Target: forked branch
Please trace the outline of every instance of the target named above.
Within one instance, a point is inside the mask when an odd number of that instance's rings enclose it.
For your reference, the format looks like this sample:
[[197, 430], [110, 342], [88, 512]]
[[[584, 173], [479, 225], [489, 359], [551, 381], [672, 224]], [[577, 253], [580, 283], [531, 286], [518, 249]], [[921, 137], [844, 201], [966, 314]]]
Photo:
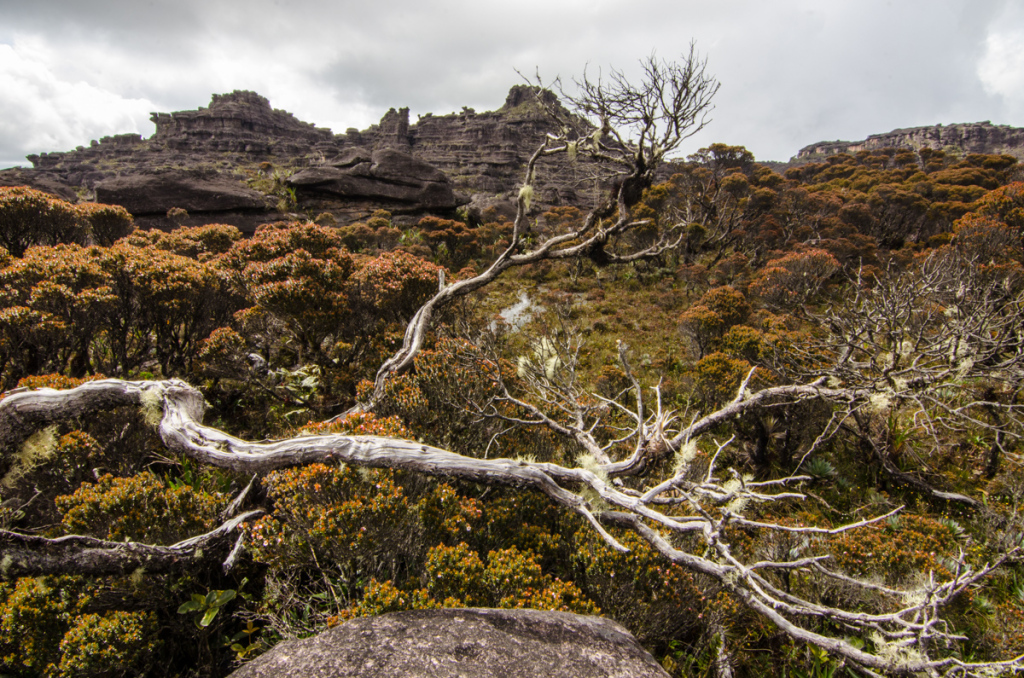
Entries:
[[[749, 503], [802, 499], [804, 495], [784, 488], [802, 479], [795, 477], [758, 483], [733, 475], [727, 480], [719, 479], [713, 459], [697, 480], [684, 477], [683, 467], [674, 480], [640, 496], [612, 485], [602, 473], [550, 463], [477, 459], [408, 440], [369, 436], [321, 435], [258, 443], [247, 442], [200, 423], [205, 404], [200, 393], [182, 381], [136, 382], [105, 380], [87, 383], [65, 392], [46, 389], [13, 393], [0, 400], [0, 431], [4, 436], [6, 454], [39, 426], [119, 405], [143, 403], [163, 409], [158, 431], [167, 448], [206, 464], [251, 473], [316, 462], [405, 470], [440, 477], [451, 477], [484, 485], [503, 485], [536, 490], [587, 520], [611, 547], [626, 550], [602, 523], [631, 528], [665, 558], [692, 571], [712, 577], [753, 610], [767, 618], [794, 639], [815, 645], [868, 669], [898, 675], [957, 670], [964, 676], [976, 671], [1012, 671], [1024, 667], [1024, 657], [1005, 662], [970, 664], [948, 655], [932, 659], [930, 652], [956, 645], [961, 639], [940, 623], [943, 606], [1017, 552], [1013, 550], [988, 565], [972, 571], [961, 557], [951, 582], [931, 582], [917, 590], [899, 592], [899, 609], [874, 612], [850, 611], [800, 598], [778, 588], [765, 576], [766, 572], [799, 570], [817, 575], [825, 557], [743, 563], [733, 552], [729, 535], [734, 526], [745, 530], [830, 535], [864, 527], [886, 518], [888, 514], [836, 528], [795, 527], [745, 519], [741, 508]], [[210, 534], [169, 547], [109, 543], [75, 536], [54, 540], [0, 532], [7, 562], [20, 573], [55, 571], [63, 562], [95, 573], [118, 572], [150, 557], [172, 565], [184, 553], [227, 533], [255, 512], [233, 519]], [[877, 633], [889, 653], [871, 654], [843, 639], [825, 636], [800, 624], [807, 620], [831, 620], [851, 630]], [[703, 545], [703, 555], [678, 549], [669, 539], [671, 534], [696, 536]], [[666, 495], [680, 500], [661, 505], [654, 499]], [[583, 488], [601, 500], [585, 499]]]

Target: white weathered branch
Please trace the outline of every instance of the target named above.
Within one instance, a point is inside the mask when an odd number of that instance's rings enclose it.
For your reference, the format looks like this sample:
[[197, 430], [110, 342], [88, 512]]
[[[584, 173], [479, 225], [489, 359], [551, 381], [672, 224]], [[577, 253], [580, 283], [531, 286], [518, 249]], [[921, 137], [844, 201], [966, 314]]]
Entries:
[[[734, 528], [814, 534], [836, 534], [877, 522], [889, 514], [834, 528], [796, 527], [749, 520], [731, 510], [706, 508], [737, 499], [800, 498], [796, 493], [767, 494], [763, 491], [796, 479], [748, 484], [740, 478], [739, 487], [724, 488], [715, 484], [713, 463], [702, 483], [676, 482], [671, 491], [681, 493], [692, 513], [676, 516], [655, 509], [636, 493], [617, 488], [591, 471], [549, 463], [473, 458], [412, 441], [372, 436], [320, 435], [257, 443], [245, 441], [201, 424], [204, 402], [199, 392], [182, 381], [140, 382], [101, 380], [66, 391], [43, 389], [9, 394], [0, 401], [0, 431], [5, 439], [4, 457], [37, 427], [111, 407], [131, 405], [163, 408], [158, 432], [168, 448], [206, 464], [252, 473], [317, 462], [340, 462], [362, 467], [391, 468], [488, 485], [501, 485], [534, 489], [585, 518], [611, 547], [625, 550], [601, 522], [630, 528], [669, 560], [692, 571], [710, 576], [753, 610], [766, 617], [795, 640], [811, 643], [861, 666], [886, 673], [906, 675], [955, 667], [968, 674], [976, 669], [1013, 670], [1022, 667], [1022, 658], [1000, 663], [969, 664], [949, 656], [930, 659], [931, 640], [956, 641], [938, 622], [942, 606], [1015, 553], [973, 572], [962, 563], [950, 582], [933, 582], [920, 591], [898, 592], [905, 600], [919, 600], [889, 613], [854, 612], [822, 605], [782, 592], [759, 573], [775, 571], [819, 572], [821, 557], [812, 557], [791, 561], [759, 560], [747, 566], [732, 555], [727, 532]], [[119, 573], [151, 562], [170, 567], [215, 540], [221, 540], [241, 522], [258, 514], [250, 512], [232, 519], [213, 532], [167, 547], [107, 542], [75, 535], [53, 540], [7, 532], [0, 533], [10, 573], [38, 573], [58, 570], [62, 563], [71, 563], [83, 573]], [[800, 625], [800, 619], [830, 619], [856, 630], [877, 631], [891, 642], [913, 646], [917, 659], [892, 659], [866, 652], [841, 639], [822, 635]], [[661, 532], [697, 535], [711, 552], [703, 556], [675, 548]], [[577, 491], [588, 487], [618, 512], [593, 508]], [[238, 557], [238, 541], [225, 562], [228, 566]]]
[[[4, 578], [56, 574], [70, 574], [100, 576], [129, 574], [139, 568], [154, 573], [194, 566], [204, 560], [210, 560], [227, 541], [230, 534], [236, 531], [242, 523], [260, 516], [264, 511], [254, 510], [238, 515], [211, 531], [168, 546], [151, 545], [128, 541], [118, 542], [78, 535], [49, 538], [4, 530], [0, 530], [0, 573]], [[241, 548], [241, 534], [223, 563], [225, 571], [231, 569]]]

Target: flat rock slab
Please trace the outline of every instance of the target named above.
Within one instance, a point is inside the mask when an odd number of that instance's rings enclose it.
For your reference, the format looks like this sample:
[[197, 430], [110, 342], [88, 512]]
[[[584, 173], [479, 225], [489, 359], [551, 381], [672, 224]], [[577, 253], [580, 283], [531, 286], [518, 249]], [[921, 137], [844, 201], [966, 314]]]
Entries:
[[95, 186], [97, 202], [121, 205], [134, 216], [145, 215], [162, 215], [175, 206], [191, 212], [218, 212], [236, 210], [262, 210], [266, 208], [266, 198], [258, 192], [245, 186], [240, 180], [225, 174], [213, 174], [171, 169], [137, 174], [127, 174], [102, 181]]
[[459, 205], [450, 181], [439, 169], [407, 154], [391, 149], [380, 149], [371, 153], [363, 149], [351, 149], [323, 166], [305, 169], [288, 177], [287, 183], [295, 188], [349, 199], [366, 198], [381, 199], [415, 204], [421, 209], [452, 209]]
[[66, 201], [74, 203], [78, 201], [78, 195], [73, 187], [67, 184], [58, 173], [22, 168], [12, 168], [0, 171], [0, 187], [26, 186], [55, 196]]
[[564, 678], [665, 678], [669, 676], [625, 628], [608, 619], [547, 611], [487, 609], [449, 609], [397, 612], [376, 617], [358, 618], [312, 638], [283, 642], [233, 673], [230, 678], [372, 678], [382, 677], [491, 678], [538, 678], [549, 676]]

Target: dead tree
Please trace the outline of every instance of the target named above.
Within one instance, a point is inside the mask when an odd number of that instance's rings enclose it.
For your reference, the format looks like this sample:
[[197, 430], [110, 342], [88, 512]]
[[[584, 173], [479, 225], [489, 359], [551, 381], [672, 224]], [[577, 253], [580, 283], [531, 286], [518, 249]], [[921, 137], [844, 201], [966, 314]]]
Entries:
[[[822, 439], [842, 428], [861, 438], [888, 476], [933, 498], [979, 507], [979, 500], [934, 487], [922, 473], [901, 471], [890, 457], [885, 432], [872, 424], [880, 415], [917, 432], [923, 446], [937, 449], [950, 444], [950, 437], [972, 434], [988, 440], [987, 474], [993, 478], [1003, 458], [1020, 459], [1010, 451], [1024, 440], [1024, 405], [1021, 401], [1024, 372], [1024, 281], [1014, 267], [988, 266], [986, 262], [953, 249], [943, 249], [907, 270], [889, 270], [871, 281], [851, 280], [849, 300], [811, 318], [824, 330], [817, 340], [789, 347], [770, 362], [772, 368], [789, 379], [818, 380], [833, 388], [868, 394], [837, 410]], [[913, 461], [926, 472], [927, 468], [918, 455]]]
[[[617, 249], [623, 236], [647, 222], [633, 220], [629, 211], [652, 181], [657, 168], [684, 140], [707, 125], [712, 99], [719, 85], [706, 71], [706, 64], [692, 47], [680, 63], [663, 62], [652, 56], [641, 62], [643, 77], [639, 84], [631, 83], [621, 71], [612, 71], [608, 80], [584, 78], [577, 82], [578, 93], [564, 96], [576, 115], [568, 116], [562, 111], [548, 106], [557, 131], [550, 133], [528, 160], [523, 183], [516, 199], [517, 211], [510, 242], [486, 270], [474, 277], [445, 286], [419, 309], [407, 326], [402, 347], [379, 367], [372, 396], [360, 409], [371, 409], [383, 395], [386, 380], [410, 367], [436, 314], [450, 303], [488, 285], [506, 270], [543, 261], [589, 258], [602, 265], [626, 263], [656, 256], [679, 245], [686, 233], [682, 227], [663, 229], [656, 241], [644, 247]], [[529, 242], [529, 215], [535, 179], [545, 159], [563, 153], [574, 159], [581, 154], [608, 168], [606, 179], [612, 187], [605, 198], [586, 215], [578, 229], [553, 235], [536, 244]]]
[[[674, 429], [671, 415], [659, 409], [645, 419], [643, 397], [637, 388], [636, 425], [630, 436], [637, 444], [627, 460], [585, 463], [578, 467], [520, 460], [472, 458], [413, 441], [369, 436], [321, 435], [258, 443], [244, 441], [200, 423], [205, 406], [202, 394], [182, 381], [140, 382], [101, 379], [66, 391], [43, 389], [8, 394], [0, 403], [0, 445], [9, 452], [41, 427], [116, 406], [160, 406], [163, 414], [157, 429], [167, 449], [202, 463], [249, 474], [316, 462], [402, 470], [487, 485], [504, 485], [538, 491], [560, 506], [583, 517], [614, 550], [627, 550], [608, 529], [609, 525], [633, 530], [667, 560], [716, 580], [727, 591], [797, 641], [811, 643], [858, 666], [868, 674], [989, 675], [993, 672], [1021, 670], [1024, 656], [1002, 662], [965, 663], [950, 651], [965, 639], [943, 624], [942, 610], [952, 599], [1019, 554], [1014, 548], [975, 570], [960, 556], [948, 581], [930, 580], [914, 589], [900, 590], [857, 580], [829, 567], [829, 554], [746, 562], [737, 555], [729, 534], [734, 530], [827, 537], [863, 527], [896, 515], [901, 509], [834, 528], [799, 527], [747, 518], [745, 508], [759, 503], [805, 499], [798, 486], [810, 477], [797, 475], [759, 482], [718, 466], [717, 460], [731, 440], [715, 443], [717, 451], [700, 469], [694, 468], [695, 438], [716, 423], [772, 399], [828, 398], [852, 403], [871, 395], [854, 389], [826, 387], [823, 382], [770, 388], [748, 395], [745, 381], [733, 402], [687, 426]], [[238, 516], [197, 541], [165, 548], [132, 544], [111, 544], [76, 538], [49, 539], [11, 533], [0, 533], [8, 565], [24, 575], [75, 571], [84, 562], [97, 572], [120, 572], [152, 561], [172, 560], [231, 531], [242, 519]], [[847, 610], [795, 596], [777, 583], [779, 573], [803, 572], [853, 586], [888, 601], [877, 610]], [[636, 472], [646, 456], [664, 448], [677, 448], [675, 470], [668, 478], [639, 490], [624, 487], [615, 480]], [[874, 634], [877, 652], [871, 654], [841, 638], [827, 636], [808, 628], [808, 622], [830, 621], [851, 631]], [[681, 539], [697, 540], [698, 549], [678, 548]], [[586, 430], [566, 431], [584, 441]]]

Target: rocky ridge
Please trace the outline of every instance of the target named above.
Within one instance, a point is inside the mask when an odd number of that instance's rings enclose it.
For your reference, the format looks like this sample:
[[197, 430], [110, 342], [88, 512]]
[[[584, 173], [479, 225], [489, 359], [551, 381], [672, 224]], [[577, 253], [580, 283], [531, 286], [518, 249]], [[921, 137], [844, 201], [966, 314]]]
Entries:
[[[553, 130], [552, 120], [536, 101], [534, 87], [518, 85], [511, 88], [503, 105], [494, 111], [480, 113], [465, 107], [460, 113], [438, 116], [426, 114], [410, 125], [407, 109], [388, 111], [378, 128], [369, 131], [378, 135], [374, 143], [407, 149], [415, 156], [438, 167], [450, 177], [457, 188], [471, 194], [483, 193], [500, 194], [517, 188], [522, 180], [521, 173], [529, 156], [544, 140], [545, 135]], [[567, 160], [559, 158], [549, 170], [538, 174], [537, 190], [540, 201], [551, 204], [572, 204], [593, 188], [582, 184], [583, 174]], [[546, 106], [560, 107], [558, 100], [551, 92], [542, 92]]]
[[1024, 129], [1005, 125], [994, 125], [989, 121], [975, 123], [927, 126], [893, 130], [887, 133], [871, 135], [866, 140], [851, 142], [845, 141], [818, 142], [804, 147], [797, 153], [796, 160], [812, 160], [842, 153], [855, 153], [865, 150], [871, 151], [890, 147], [917, 150], [927, 147], [938, 150], [953, 150], [959, 153], [1006, 154], [1024, 161]]
[[[560, 106], [554, 95], [526, 85], [515, 85], [499, 109], [480, 113], [468, 108], [446, 115], [426, 114], [411, 122], [408, 108], [390, 109], [378, 123], [365, 130], [348, 129], [341, 135], [302, 121], [286, 111], [273, 109], [267, 99], [248, 90], [214, 95], [208, 108], [151, 115], [157, 131], [147, 140], [136, 134], [112, 135], [73, 150], [28, 156], [34, 167], [0, 171], [0, 185], [28, 185], [68, 200], [91, 199], [125, 206], [141, 226], [167, 228], [175, 224], [229, 223], [249, 232], [263, 223], [294, 218], [311, 218], [328, 211], [340, 225], [366, 219], [375, 209], [387, 209], [408, 224], [427, 213], [451, 216], [463, 205], [472, 213], [511, 216], [525, 163], [554, 125], [544, 106]], [[821, 142], [804, 147], [792, 161], [772, 168], [777, 169], [834, 155], [888, 147], [953, 149], [960, 153], [1005, 153], [1024, 160], [1024, 128], [979, 123], [899, 129], [855, 142]], [[537, 176], [535, 199], [540, 206], [567, 205], [587, 206], [599, 193], [592, 166], [556, 155]], [[165, 215], [170, 208], [186, 209], [189, 215], [171, 220]]]
[[[124, 205], [143, 226], [169, 227], [166, 211], [174, 207], [189, 211], [184, 223], [226, 222], [250, 231], [261, 223], [330, 211], [340, 224], [359, 220], [380, 208], [411, 217], [425, 213], [449, 213], [471, 201], [477, 211], [493, 205], [508, 213], [526, 161], [553, 125], [530, 86], [513, 86], [504, 105], [496, 111], [477, 114], [473, 109], [442, 116], [425, 115], [410, 124], [408, 108], [389, 110], [379, 123], [363, 131], [350, 129], [341, 135], [299, 120], [290, 113], [272, 108], [266, 98], [247, 90], [213, 96], [208, 108], [151, 115], [157, 131], [148, 140], [135, 133], [106, 137], [71, 151], [28, 156], [34, 168], [0, 171], [0, 185], [28, 185], [64, 197], [75, 196]], [[538, 201], [547, 204], [575, 204], [581, 196], [575, 167], [563, 161], [537, 184]], [[558, 105], [552, 94], [547, 93], [549, 105]]]

